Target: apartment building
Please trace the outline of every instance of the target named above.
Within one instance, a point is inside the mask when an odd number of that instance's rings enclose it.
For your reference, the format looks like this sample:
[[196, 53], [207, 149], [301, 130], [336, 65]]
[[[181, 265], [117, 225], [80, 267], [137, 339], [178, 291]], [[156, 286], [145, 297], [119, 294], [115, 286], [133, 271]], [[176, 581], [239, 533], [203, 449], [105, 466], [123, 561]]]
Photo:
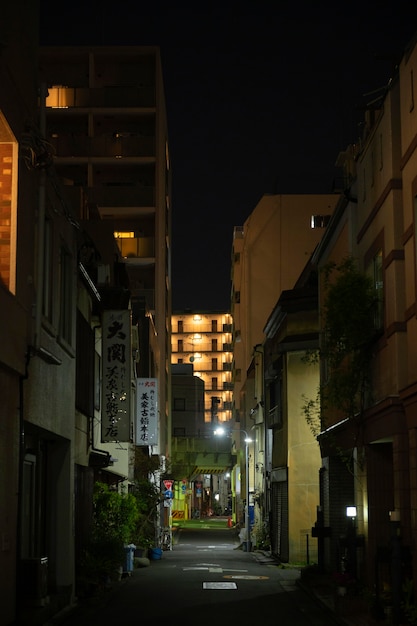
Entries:
[[[264, 530], [264, 523], [269, 515], [272, 520], [273, 548], [278, 552], [276, 536], [280, 538], [287, 554], [291, 545], [291, 556], [299, 558], [301, 552], [299, 531], [314, 514], [314, 505], [310, 502], [303, 516], [294, 516], [291, 536], [289, 536], [288, 512], [288, 489], [291, 489], [291, 499], [304, 498], [302, 491], [297, 491], [297, 479], [289, 482], [295, 463], [289, 468], [289, 459], [297, 448], [294, 443], [299, 435], [293, 435], [300, 427], [295, 425], [301, 419], [299, 407], [291, 412], [286, 423], [291, 424], [293, 431], [286, 431], [279, 444], [276, 435], [277, 426], [266, 413], [271, 405], [265, 402], [265, 386], [264, 375], [265, 363], [270, 364], [272, 347], [264, 354], [265, 336], [275, 337], [285, 320], [285, 314], [278, 305], [281, 294], [293, 288], [321, 238], [325, 227], [338, 201], [339, 194], [295, 195], [264, 195], [244, 224], [235, 228], [232, 246], [232, 300], [231, 307], [234, 324], [233, 345], [233, 382], [234, 386], [233, 417], [235, 425], [250, 436], [249, 453], [249, 488], [255, 543]], [[266, 325], [274, 311], [273, 324]], [[303, 443], [309, 438], [304, 432]], [[241, 475], [245, 473], [241, 464]]]
[[[370, 104], [364, 115], [363, 133], [356, 146], [351, 146], [343, 155], [347, 170], [355, 161], [356, 177], [346, 196], [350, 200], [334, 217], [317, 251], [315, 262], [319, 268], [330, 262], [339, 263], [349, 254], [357, 260], [358, 268], [371, 278], [378, 306], [373, 314], [374, 338], [367, 350], [372, 356], [370, 363], [370, 386], [354, 419], [344, 419], [334, 411], [331, 438], [321, 437], [320, 443], [323, 462], [321, 495], [325, 524], [333, 530], [346, 529], [345, 511], [348, 504], [354, 504], [356, 531], [363, 541], [349, 551], [354, 567], [353, 574], [376, 593], [376, 597], [382, 607], [384, 593], [388, 592], [383, 609], [391, 612], [396, 623], [400, 623], [404, 585], [415, 579], [417, 564], [415, 545], [416, 521], [416, 387], [417, 375], [415, 343], [416, 327], [416, 207], [417, 188], [415, 139], [417, 131], [417, 114], [414, 103], [417, 51], [415, 39], [406, 47], [399, 67], [377, 100]], [[329, 567], [335, 566], [341, 546], [328, 538], [325, 556]], [[345, 458], [353, 458], [352, 468], [347, 472], [335, 450], [339, 446]], [[325, 287], [320, 284], [321, 298], [325, 297]], [[396, 555], [400, 552], [402, 561], [396, 565]]]
[[[171, 173], [164, 93], [159, 49], [155, 47], [78, 47], [45, 47], [40, 50], [40, 81], [46, 87], [45, 116], [46, 137], [54, 152], [54, 168], [63, 183], [65, 195], [93, 237], [104, 229], [112, 231], [125, 267], [131, 299], [133, 325], [138, 327], [140, 355], [137, 365], [138, 377], [157, 380], [158, 430], [157, 440], [152, 440], [153, 454], [169, 455], [170, 437], [169, 417], [170, 395], [171, 255]], [[98, 263], [98, 281], [105, 285], [110, 273], [108, 263]]]
[[232, 297], [231, 310], [234, 326], [233, 346], [234, 364], [234, 408], [237, 420], [244, 420], [243, 389], [247, 372], [253, 357], [255, 346], [263, 342], [263, 330], [269, 315], [283, 290], [292, 288], [298, 277], [321, 238], [324, 226], [333, 212], [338, 198], [338, 194], [294, 195], [264, 195], [243, 225], [235, 228], [232, 246]]
[[172, 363], [192, 364], [194, 376], [200, 377], [204, 384], [204, 422], [207, 433], [218, 424], [230, 421], [232, 414], [232, 400], [233, 396], [232, 369], [233, 354], [232, 349], [232, 318], [230, 313], [224, 312], [190, 311], [173, 312], [172, 319]]

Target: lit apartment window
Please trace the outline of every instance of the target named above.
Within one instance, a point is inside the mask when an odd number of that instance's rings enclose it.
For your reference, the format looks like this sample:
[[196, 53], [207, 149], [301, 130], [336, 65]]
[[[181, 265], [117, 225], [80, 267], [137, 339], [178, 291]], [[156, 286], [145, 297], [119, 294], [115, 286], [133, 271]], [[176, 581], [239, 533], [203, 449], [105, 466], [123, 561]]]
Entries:
[[57, 85], [49, 88], [48, 91], [48, 95], [46, 99], [46, 106], [53, 108], [64, 108], [73, 107], [75, 103], [75, 90], [76, 89], [61, 85]]
[[330, 219], [330, 215], [314, 215], [312, 216], [311, 217], [311, 228], [313, 229], [320, 228], [324, 228], [327, 226]]
[[17, 213], [17, 185], [18, 163], [18, 144], [1, 112], [0, 113], [0, 279], [3, 285], [13, 293], [15, 293], [16, 281], [16, 235]]

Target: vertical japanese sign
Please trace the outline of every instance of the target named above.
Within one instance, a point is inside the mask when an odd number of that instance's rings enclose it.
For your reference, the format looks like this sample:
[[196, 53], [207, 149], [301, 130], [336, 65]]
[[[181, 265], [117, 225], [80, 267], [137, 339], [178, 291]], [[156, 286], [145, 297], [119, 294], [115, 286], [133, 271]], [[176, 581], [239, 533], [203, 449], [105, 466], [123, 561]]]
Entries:
[[136, 445], [142, 445], [147, 446], [158, 444], [158, 383], [156, 378], [137, 378], [137, 400], [136, 423]]
[[101, 442], [107, 442], [121, 441], [126, 442], [131, 441], [130, 395], [131, 379], [131, 346], [130, 313], [129, 309], [120, 311], [104, 311], [103, 316], [103, 352], [102, 357], [103, 375], [102, 392], [103, 396], [102, 403]]

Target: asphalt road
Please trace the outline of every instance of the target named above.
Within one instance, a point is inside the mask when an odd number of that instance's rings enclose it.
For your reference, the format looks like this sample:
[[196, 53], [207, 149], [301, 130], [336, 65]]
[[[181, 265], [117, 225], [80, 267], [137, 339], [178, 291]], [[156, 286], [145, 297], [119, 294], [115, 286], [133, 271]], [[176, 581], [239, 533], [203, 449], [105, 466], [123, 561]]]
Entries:
[[99, 624], [122, 626], [136, 624], [143, 626], [159, 626], [165, 624], [172, 626], [258, 626], [262, 624], [278, 624], [282, 626], [332, 626], [336, 624], [334, 617], [296, 584], [299, 573], [296, 569], [283, 568], [259, 553], [242, 551], [238, 546], [238, 539], [235, 532], [230, 529], [187, 528], [178, 531], [172, 551], [163, 552], [161, 560], [151, 561], [150, 566], [134, 570], [131, 575], [115, 585], [100, 602], [94, 602], [69, 616], [64, 621], [65, 626], [89, 626]]

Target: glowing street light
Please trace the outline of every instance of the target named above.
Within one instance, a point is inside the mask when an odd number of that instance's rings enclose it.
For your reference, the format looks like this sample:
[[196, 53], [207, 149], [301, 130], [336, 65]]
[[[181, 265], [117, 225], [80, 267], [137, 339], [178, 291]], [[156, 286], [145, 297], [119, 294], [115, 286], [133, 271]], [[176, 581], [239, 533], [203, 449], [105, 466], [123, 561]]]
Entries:
[[245, 441], [245, 453], [246, 493], [245, 519], [246, 539], [246, 551], [251, 551], [250, 523], [249, 516], [249, 455], [248, 444], [252, 442], [252, 440], [248, 435], [246, 431], [242, 429], [231, 429], [227, 431], [224, 427], [219, 427], [214, 430], [214, 434], [218, 436], [222, 436], [230, 432], [239, 432], [245, 435], [244, 443]]

